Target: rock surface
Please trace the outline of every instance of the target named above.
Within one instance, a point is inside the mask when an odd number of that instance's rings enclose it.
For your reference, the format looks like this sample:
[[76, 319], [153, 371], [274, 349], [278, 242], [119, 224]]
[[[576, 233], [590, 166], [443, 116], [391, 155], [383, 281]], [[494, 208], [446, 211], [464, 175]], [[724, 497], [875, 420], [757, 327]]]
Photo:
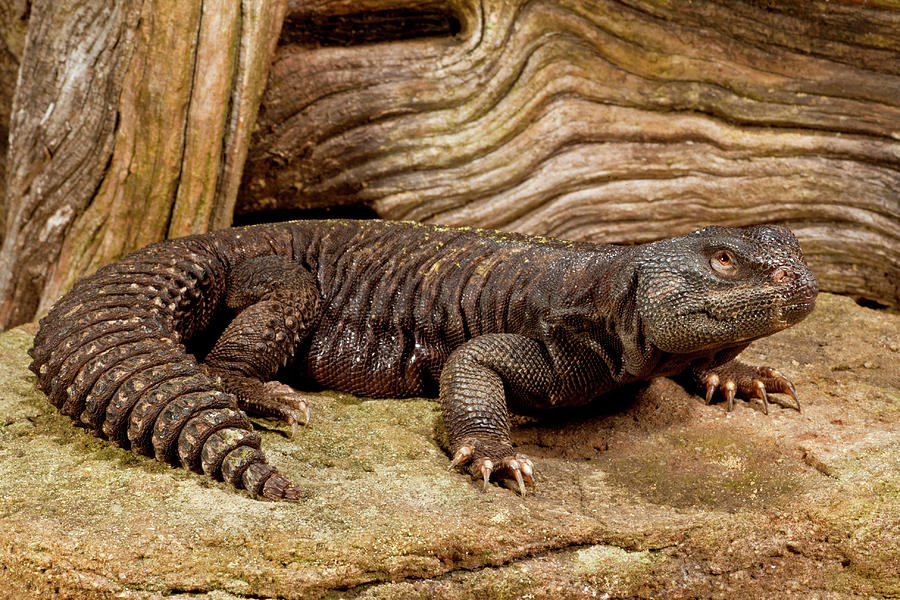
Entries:
[[900, 315], [862, 308], [846, 298], [823, 294], [813, 315], [799, 326], [752, 345], [743, 356], [750, 362], [781, 367], [796, 383], [804, 412], [773, 406], [767, 417], [758, 403], [739, 403], [730, 415], [718, 404], [707, 406], [667, 378], [619, 393], [600, 406], [541, 420], [520, 419], [513, 438], [535, 460], [539, 478], [535, 494], [523, 498], [494, 485], [485, 494], [464, 474], [447, 471], [437, 403], [428, 399], [368, 400], [335, 393], [310, 394], [314, 421], [292, 441], [281, 422], [256, 419], [269, 460], [311, 494], [300, 504], [257, 501], [197, 475], [118, 449], [72, 426], [35, 388], [26, 353], [35, 327], [18, 328], [0, 336], [0, 584], [0, 598], [448, 598], [900, 598]]

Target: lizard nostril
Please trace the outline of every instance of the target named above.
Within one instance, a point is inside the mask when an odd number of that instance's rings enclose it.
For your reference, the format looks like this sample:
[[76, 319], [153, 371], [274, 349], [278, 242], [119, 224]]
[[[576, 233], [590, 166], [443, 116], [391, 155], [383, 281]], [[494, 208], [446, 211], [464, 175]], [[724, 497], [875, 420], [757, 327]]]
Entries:
[[775, 270], [773, 274], [773, 279], [776, 283], [780, 283], [789, 276], [788, 270], [782, 267]]

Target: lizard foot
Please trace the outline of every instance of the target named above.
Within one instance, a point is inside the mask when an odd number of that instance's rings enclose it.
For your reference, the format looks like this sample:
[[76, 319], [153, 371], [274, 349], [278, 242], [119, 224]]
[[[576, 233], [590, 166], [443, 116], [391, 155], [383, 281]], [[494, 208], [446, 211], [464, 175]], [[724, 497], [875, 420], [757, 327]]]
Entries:
[[243, 408], [262, 415], [281, 419], [290, 425], [292, 429], [291, 437], [294, 438], [300, 425], [307, 425], [310, 420], [310, 410], [308, 404], [303, 396], [293, 388], [283, 383], [276, 381], [270, 381], [265, 383], [263, 387], [265, 394], [255, 398], [252, 402], [240, 403], [248, 405]]
[[[793, 408], [800, 412], [800, 405], [793, 383], [779, 371], [773, 368], [749, 366], [734, 360], [719, 367], [694, 374], [695, 380], [698, 386], [705, 389], [705, 400], [708, 405], [712, 402], [717, 391], [724, 395], [727, 401], [727, 412], [732, 411], [735, 397], [747, 399], [758, 398], [762, 399], [763, 413], [768, 414], [770, 400], [780, 405]], [[793, 404], [784, 404], [779, 400], [768, 395], [772, 393], [789, 394], [793, 400]]]
[[500, 482], [507, 481], [514, 481], [521, 496], [526, 496], [526, 483], [534, 488], [534, 465], [530, 458], [523, 454], [514, 452], [508, 444], [485, 444], [476, 440], [469, 439], [458, 447], [449, 466], [449, 469], [468, 464], [468, 469], [473, 478], [483, 481], [483, 489], [487, 489], [488, 484], [492, 479]]
[[291, 438], [295, 436], [300, 425], [307, 425], [310, 420], [310, 412], [308, 404], [304, 396], [293, 388], [278, 381], [261, 382], [259, 379], [212, 371], [213, 376], [218, 376], [225, 391], [235, 395], [240, 409], [253, 414], [280, 419], [292, 427]]

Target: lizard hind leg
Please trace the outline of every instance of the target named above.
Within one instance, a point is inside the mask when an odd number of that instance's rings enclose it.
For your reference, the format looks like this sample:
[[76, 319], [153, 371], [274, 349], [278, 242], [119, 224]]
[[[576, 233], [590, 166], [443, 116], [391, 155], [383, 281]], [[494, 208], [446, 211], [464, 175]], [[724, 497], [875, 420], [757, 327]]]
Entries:
[[[801, 411], [798, 398], [792, 382], [776, 369], [749, 365], [736, 360], [731, 360], [717, 367], [692, 369], [691, 374], [694, 383], [698, 389], [704, 391], [706, 404], [711, 404], [717, 392], [725, 396], [728, 412], [732, 410], [735, 397], [746, 399], [757, 398], [761, 399], [764, 414], [768, 414], [768, 407], [771, 401]], [[792, 404], [786, 404], [774, 397], [768, 395], [773, 393], [786, 394], [792, 397]]]
[[204, 366], [208, 373], [220, 379], [225, 390], [237, 397], [239, 407], [248, 412], [278, 418], [288, 423], [295, 434], [298, 426], [309, 422], [309, 408], [303, 396], [285, 384], [271, 380], [278, 370], [290, 361], [318, 315], [320, 295], [313, 276], [299, 264], [281, 256], [265, 256], [241, 262], [231, 271], [225, 305], [236, 314], [204, 359]]

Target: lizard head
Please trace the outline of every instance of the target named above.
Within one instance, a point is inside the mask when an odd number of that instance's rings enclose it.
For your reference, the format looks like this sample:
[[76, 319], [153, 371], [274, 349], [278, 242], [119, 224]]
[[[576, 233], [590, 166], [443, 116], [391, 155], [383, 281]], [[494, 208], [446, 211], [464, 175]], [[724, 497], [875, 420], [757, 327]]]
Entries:
[[787, 227], [761, 225], [745, 228], [709, 227], [686, 235], [639, 246], [637, 250], [637, 309], [648, 341], [664, 352], [683, 354], [740, 345], [781, 330], [800, 321], [813, 310], [818, 289], [816, 279], [805, 262], [797, 239]]

